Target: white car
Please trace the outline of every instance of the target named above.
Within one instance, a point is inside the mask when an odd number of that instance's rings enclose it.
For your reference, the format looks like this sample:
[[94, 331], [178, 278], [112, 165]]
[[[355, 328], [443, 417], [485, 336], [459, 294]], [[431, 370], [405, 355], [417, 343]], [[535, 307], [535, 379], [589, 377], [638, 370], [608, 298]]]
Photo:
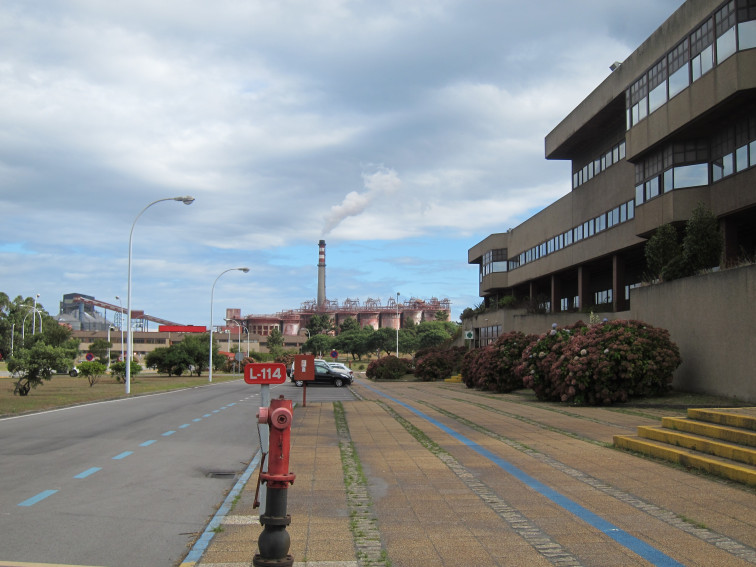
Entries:
[[354, 374], [352, 370], [343, 363], [333, 362], [326, 362], [327, 365], [334, 370], [344, 373], [348, 374], [349, 376], [353, 378]]

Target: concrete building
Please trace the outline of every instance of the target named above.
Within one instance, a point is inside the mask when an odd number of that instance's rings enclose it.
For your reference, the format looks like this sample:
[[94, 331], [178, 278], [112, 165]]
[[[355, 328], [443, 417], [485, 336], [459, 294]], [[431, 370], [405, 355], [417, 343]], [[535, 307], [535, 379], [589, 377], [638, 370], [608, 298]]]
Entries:
[[698, 203], [703, 203], [716, 214], [725, 237], [725, 263], [736, 262], [741, 255], [753, 256], [756, 243], [756, 15], [755, 0], [688, 0], [625, 61], [615, 67], [609, 76], [545, 138], [546, 158], [572, 161], [572, 192], [507, 233], [493, 234], [470, 249], [467, 262], [480, 265], [479, 293], [489, 303], [508, 295], [534, 300], [545, 310], [552, 313], [600, 306], [600, 310], [623, 311], [629, 308], [630, 290], [642, 282], [645, 268], [644, 243], [664, 223], [685, 223]]
[[590, 309], [610, 318], [637, 318], [668, 329], [680, 347], [684, 361], [674, 380], [684, 388], [756, 400], [756, 386], [751, 375], [756, 358], [751, 343], [755, 334], [753, 266], [657, 286], [642, 286], [646, 269], [644, 249], [647, 240], [662, 224], [684, 225], [700, 202], [717, 216], [725, 244], [722, 266], [727, 267], [756, 258], [756, 0], [688, 0], [623, 62], [612, 64], [609, 76], [545, 137], [545, 158], [572, 162], [571, 192], [508, 232], [490, 235], [468, 251], [468, 263], [479, 265], [479, 293], [489, 307], [497, 305], [503, 297], [529, 298], [530, 310], [494, 310], [464, 322], [481, 345], [494, 340], [499, 333], [514, 329], [542, 333], [555, 321], [560, 325], [584, 319]]

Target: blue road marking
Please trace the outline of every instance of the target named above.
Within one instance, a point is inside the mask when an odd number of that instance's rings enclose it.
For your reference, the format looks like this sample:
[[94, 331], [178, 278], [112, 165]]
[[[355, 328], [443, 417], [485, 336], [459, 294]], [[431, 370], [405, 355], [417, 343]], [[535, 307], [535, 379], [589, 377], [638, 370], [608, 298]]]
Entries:
[[212, 410], [212, 413], [219, 413], [220, 410]]
[[42, 500], [58, 492], [58, 490], [46, 490], [33, 497], [26, 500], [18, 504], [18, 506], [28, 507], [32, 506]]
[[157, 441], [155, 440], [149, 440], [140, 444], [140, 447], [146, 447], [151, 445], [155, 443]]
[[233, 403], [229, 403], [228, 406], [229, 407], [231, 407], [237, 404], [234, 401]]
[[212, 415], [210, 414], [204, 414], [203, 417], [206, 418], [210, 417]]
[[101, 467], [93, 467], [91, 468], [86, 470], [79, 474], [74, 476], [74, 478], [79, 479], [83, 479], [101, 470]]
[[191, 421], [195, 422], [198, 422], [202, 420], [202, 418], [196, 418]]
[[132, 452], [134, 451], [126, 451], [122, 453], [113, 457], [112, 459], [115, 460], [120, 460], [134, 453]]
[[163, 433], [162, 436], [168, 436], [172, 435], [176, 432], [175, 430], [171, 430]]
[[683, 565], [652, 546], [621, 529], [567, 497], [537, 480], [511, 463], [496, 455], [449, 427], [419, 410], [399, 400], [368, 386], [371, 390], [389, 399], [429, 422], [492, 462], [534, 490], [595, 528], [604, 533], [615, 541], [658, 567], [684, 567]]
[[182, 424], [179, 428], [179, 429], [183, 429], [188, 427], [191, 425], [189, 424]]

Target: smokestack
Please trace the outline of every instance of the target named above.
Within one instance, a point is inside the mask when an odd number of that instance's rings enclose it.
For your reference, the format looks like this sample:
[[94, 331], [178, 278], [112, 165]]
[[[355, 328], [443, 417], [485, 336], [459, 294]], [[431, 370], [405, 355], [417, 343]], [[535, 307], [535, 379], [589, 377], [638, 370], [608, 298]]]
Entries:
[[325, 240], [319, 240], [319, 245], [318, 278], [317, 307], [320, 311], [325, 310], [326, 293], [325, 280], [325, 249], [326, 245]]

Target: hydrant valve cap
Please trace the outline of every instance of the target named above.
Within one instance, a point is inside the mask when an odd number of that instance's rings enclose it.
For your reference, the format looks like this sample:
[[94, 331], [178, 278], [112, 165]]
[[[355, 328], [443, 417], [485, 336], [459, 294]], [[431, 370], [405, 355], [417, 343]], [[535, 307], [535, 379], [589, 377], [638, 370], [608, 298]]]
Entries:
[[267, 423], [268, 421], [269, 409], [268, 407], [261, 407], [259, 408], [259, 412], [257, 415], [258, 419], [258, 423], [263, 424]]
[[287, 408], [283, 407], [279, 407], [273, 411], [270, 417], [270, 422], [272, 426], [278, 429], [283, 430], [287, 429], [290, 425], [292, 420], [292, 416], [291, 411]]

